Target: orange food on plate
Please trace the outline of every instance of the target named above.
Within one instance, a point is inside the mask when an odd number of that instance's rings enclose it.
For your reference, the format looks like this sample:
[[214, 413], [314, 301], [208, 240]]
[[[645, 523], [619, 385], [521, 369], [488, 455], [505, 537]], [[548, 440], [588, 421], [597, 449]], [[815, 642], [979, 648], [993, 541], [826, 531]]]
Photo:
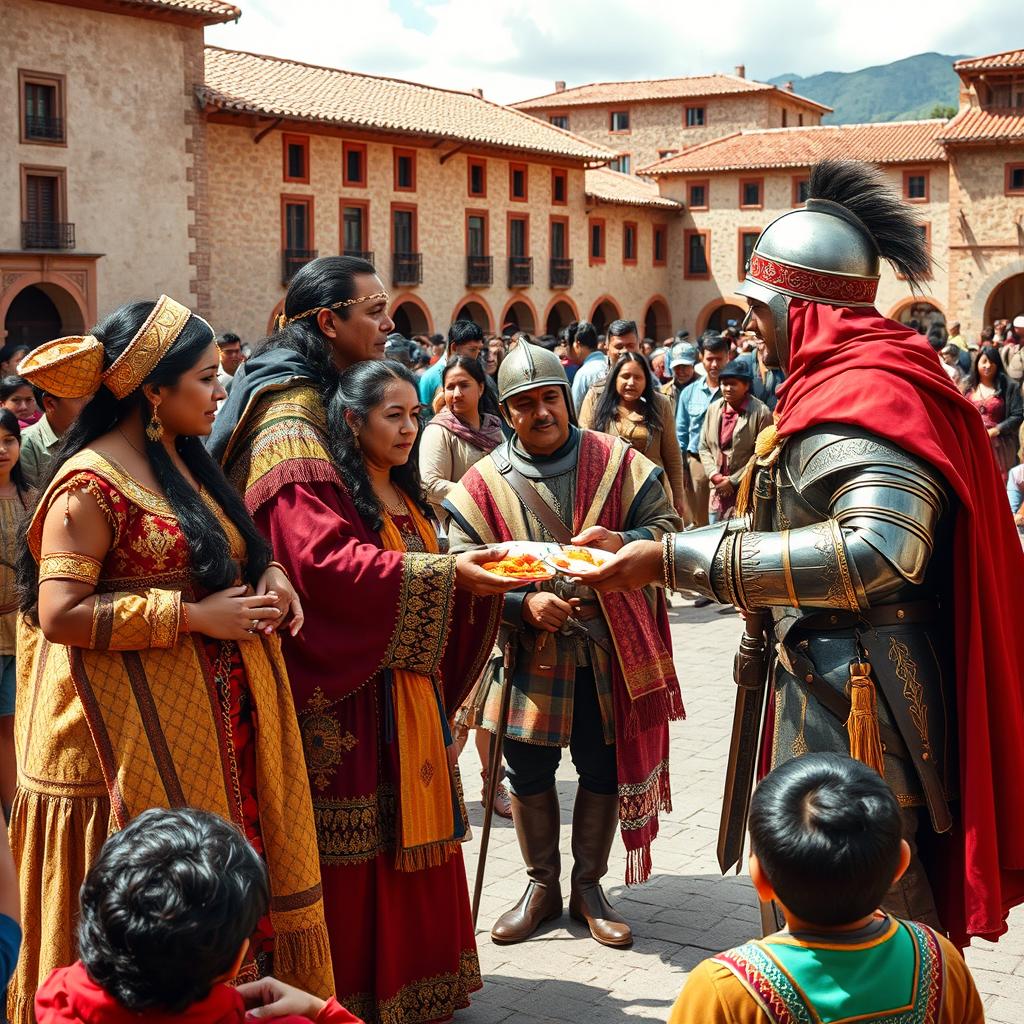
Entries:
[[496, 575], [523, 580], [538, 580], [550, 578], [553, 574], [549, 568], [538, 558], [530, 554], [523, 554], [516, 556], [508, 556], [498, 561], [484, 563], [484, 569]]
[[584, 549], [563, 549], [558, 557], [551, 559], [559, 568], [566, 570], [571, 568], [571, 561], [582, 562], [597, 568], [604, 564], [604, 560], [596, 558], [591, 552]]

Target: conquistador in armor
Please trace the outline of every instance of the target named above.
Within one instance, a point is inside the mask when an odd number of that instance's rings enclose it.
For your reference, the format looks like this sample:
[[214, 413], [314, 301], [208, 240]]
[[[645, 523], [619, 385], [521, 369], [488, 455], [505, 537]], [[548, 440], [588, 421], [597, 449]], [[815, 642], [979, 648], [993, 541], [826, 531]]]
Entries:
[[773, 426], [761, 435], [733, 520], [668, 537], [659, 551], [653, 544], [631, 544], [604, 570], [599, 589], [629, 588], [656, 575], [670, 588], [691, 591], [748, 612], [748, 635], [767, 629], [766, 656], [770, 677], [761, 738], [758, 713], [735, 725], [727, 797], [740, 809], [739, 846], [749, 791], [731, 790], [738, 760], [766, 769], [813, 750], [848, 753], [879, 769], [898, 798], [913, 856], [910, 869], [889, 893], [884, 908], [899, 917], [926, 922], [947, 931], [958, 943], [1003, 934], [1008, 908], [1024, 900], [1024, 802], [1019, 781], [1024, 762], [1024, 651], [1012, 588], [1024, 564], [981, 419], [948, 381], [931, 349], [916, 332], [884, 317], [873, 307], [883, 258], [914, 286], [927, 274], [931, 262], [913, 214], [878, 171], [851, 161], [825, 161], [812, 169], [806, 206], [778, 217], [760, 234], [739, 290], [751, 304], [746, 323], [766, 341], [768, 363], [786, 370]]

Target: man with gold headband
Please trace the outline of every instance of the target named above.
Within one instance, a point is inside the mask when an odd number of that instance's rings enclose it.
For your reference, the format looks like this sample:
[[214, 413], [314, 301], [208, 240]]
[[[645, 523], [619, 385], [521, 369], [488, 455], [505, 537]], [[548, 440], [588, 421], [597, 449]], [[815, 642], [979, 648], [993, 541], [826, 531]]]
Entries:
[[[313, 801], [338, 999], [365, 1020], [407, 1024], [447, 1019], [481, 983], [459, 840], [464, 833], [464, 808], [451, 798], [456, 769], [446, 722], [477, 678], [494, 641], [501, 595], [510, 586], [482, 569], [489, 554], [439, 556], [434, 531], [423, 516], [413, 453], [407, 493], [388, 482], [385, 496], [368, 491], [355, 408], [366, 397], [365, 380], [379, 376], [366, 361], [382, 358], [392, 322], [380, 280], [371, 264], [348, 257], [324, 257], [305, 265], [291, 281], [279, 330], [247, 361], [217, 419], [211, 445], [302, 595], [308, 613], [302, 633], [285, 641], [284, 651], [299, 716]], [[418, 399], [399, 364], [385, 364], [381, 373], [412, 400], [417, 425]], [[437, 756], [423, 753], [432, 742]]]
[[11, 819], [11, 844], [18, 864], [24, 944], [9, 994], [9, 1016], [17, 1024], [29, 1024], [35, 990], [51, 970], [75, 961], [78, 888], [107, 836], [148, 808], [190, 806], [214, 812], [235, 823], [267, 862], [272, 894], [270, 914], [257, 925], [242, 978], [271, 973], [326, 997], [333, 989], [311, 807], [296, 717], [276, 629], [301, 627], [302, 613], [297, 594], [234, 491], [200, 442], [224, 393], [216, 377], [216, 347], [211, 326], [176, 301], [163, 295], [157, 302], [130, 303], [111, 314], [86, 337], [57, 339], [38, 348], [21, 363], [20, 373], [53, 395], [90, 399], [67, 433], [26, 535], [17, 570], [23, 594], [18, 630], [17, 752], [20, 784]]

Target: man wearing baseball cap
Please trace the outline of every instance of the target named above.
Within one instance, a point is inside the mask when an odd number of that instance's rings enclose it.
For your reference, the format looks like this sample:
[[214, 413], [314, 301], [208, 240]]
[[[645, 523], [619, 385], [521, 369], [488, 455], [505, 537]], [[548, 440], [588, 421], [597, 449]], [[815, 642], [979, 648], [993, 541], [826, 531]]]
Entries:
[[666, 363], [666, 368], [671, 374], [671, 379], [665, 384], [660, 387], [660, 392], [671, 399], [675, 408], [681, 392], [693, 379], [696, 372], [695, 368], [699, 358], [699, 353], [696, 346], [687, 342], [678, 342], [668, 352]]

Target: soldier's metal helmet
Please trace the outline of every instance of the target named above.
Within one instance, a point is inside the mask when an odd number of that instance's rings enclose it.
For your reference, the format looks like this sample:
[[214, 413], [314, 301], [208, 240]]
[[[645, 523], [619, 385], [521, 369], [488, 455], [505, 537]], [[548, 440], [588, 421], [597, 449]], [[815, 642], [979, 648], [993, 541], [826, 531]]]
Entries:
[[554, 385], [564, 390], [572, 424], [576, 423], [575, 411], [569, 382], [561, 362], [557, 355], [547, 349], [521, 341], [503, 358], [498, 370], [497, 381], [499, 402], [503, 407], [510, 397], [532, 389]]
[[837, 306], [874, 307], [880, 275], [880, 260], [885, 257], [914, 285], [927, 271], [930, 261], [914, 214], [881, 173], [869, 165], [849, 160], [826, 160], [812, 167], [805, 206], [777, 217], [760, 234], [747, 264], [745, 280], [736, 292], [770, 307], [784, 367], [789, 355], [788, 316], [790, 299], [795, 298]]

